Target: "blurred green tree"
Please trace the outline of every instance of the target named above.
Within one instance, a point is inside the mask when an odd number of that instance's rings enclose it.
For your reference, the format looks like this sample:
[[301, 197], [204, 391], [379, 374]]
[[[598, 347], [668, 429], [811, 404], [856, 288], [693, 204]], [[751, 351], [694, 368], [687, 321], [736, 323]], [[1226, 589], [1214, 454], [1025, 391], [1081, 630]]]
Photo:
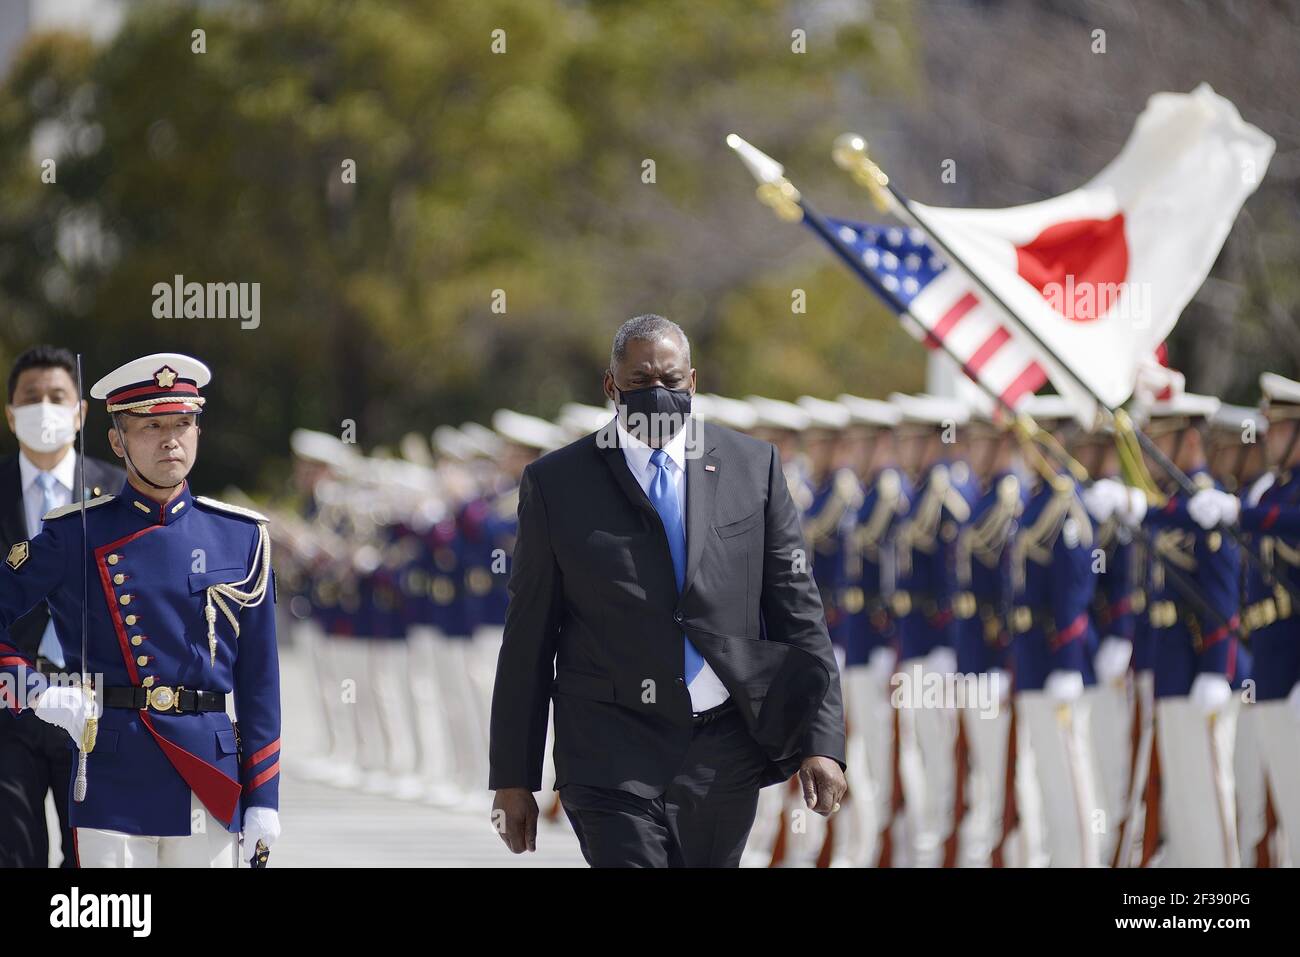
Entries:
[[[511, 406], [548, 415], [565, 399], [596, 400], [613, 328], [634, 312], [663, 311], [687, 326], [706, 390], [782, 394], [920, 386], [923, 355], [806, 233], [780, 224], [752, 199], [752, 184], [722, 141], [735, 128], [787, 162], [801, 184], [840, 198], [841, 209], [866, 208], [826, 158], [831, 138], [852, 122], [862, 89], [905, 89], [910, 59], [905, 3], [889, 1], [855, 11], [827, 2], [479, 0], [381, 4], [318, 0], [245, 1], [218, 5], [140, 4], [112, 42], [100, 48], [70, 34], [32, 37], [0, 96], [0, 360], [39, 340], [60, 342], [85, 353], [87, 384], [121, 361], [150, 351], [187, 351], [210, 363], [215, 377], [199, 476], [209, 487], [270, 485], [283, 470], [289, 430], [298, 425], [336, 431], [352, 419], [363, 447]], [[153, 286], [179, 275], [191, 282], [260, 282], [260, 326], [243, 330], [236, 318], [154, 318]], [[790, 311], [794, 287], [807, 292], [807, 314]], [[41, 163], [56, 159], [57, 182], [41, 182]], [[206, 52], [192, 52], [192, 31], [203, 29]]]

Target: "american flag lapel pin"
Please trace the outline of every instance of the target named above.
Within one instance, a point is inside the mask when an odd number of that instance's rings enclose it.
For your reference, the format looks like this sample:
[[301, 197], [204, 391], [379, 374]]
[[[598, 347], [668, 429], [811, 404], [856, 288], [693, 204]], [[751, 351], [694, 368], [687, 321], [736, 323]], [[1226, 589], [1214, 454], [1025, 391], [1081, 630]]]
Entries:
[[717, 468], [715, 465], [707, 464], [704, 466], [704, 470], [708, 472], [716, 472]]

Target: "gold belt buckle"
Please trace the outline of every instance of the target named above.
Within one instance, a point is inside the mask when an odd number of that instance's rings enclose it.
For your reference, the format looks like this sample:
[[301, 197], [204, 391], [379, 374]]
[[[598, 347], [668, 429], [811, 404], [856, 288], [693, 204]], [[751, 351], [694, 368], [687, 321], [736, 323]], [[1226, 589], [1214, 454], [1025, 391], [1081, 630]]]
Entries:
[[171, 711], [180, 713], [179, 704], [180, 692], [185, 690], [182, 685], [174, 689], [167, 686], [159, 686], [147, 692], [148, 705], [156, 711], [165, 713]]

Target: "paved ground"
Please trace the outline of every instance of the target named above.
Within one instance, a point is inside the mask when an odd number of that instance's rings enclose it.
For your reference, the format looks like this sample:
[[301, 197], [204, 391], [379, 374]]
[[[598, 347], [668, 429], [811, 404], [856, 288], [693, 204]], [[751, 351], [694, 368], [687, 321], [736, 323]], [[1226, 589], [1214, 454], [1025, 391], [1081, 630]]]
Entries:
[[[310, 701], [305, 660], [291, 642], [281, 642], [281, 666], [284, 756], [280, 796], [282, 835], [271, 854], [272, 867], [525, 867], [586, 866], [567, 819], [540, 825], [537, 850], [535, 854], [511, 855], [492, 828], [486, 806], [478, 810], [444, 809], [308, 780], [298, 771], [304, 759], [320, 749], [320, 735], [314, 723], [317, 712]], [[47, 800], [47, 818], [52, 824], [51, 862], [58, 861], [58, 831], [52, 798]], [[541, 802], [544, 812], [550, 803], [550, 793]]]

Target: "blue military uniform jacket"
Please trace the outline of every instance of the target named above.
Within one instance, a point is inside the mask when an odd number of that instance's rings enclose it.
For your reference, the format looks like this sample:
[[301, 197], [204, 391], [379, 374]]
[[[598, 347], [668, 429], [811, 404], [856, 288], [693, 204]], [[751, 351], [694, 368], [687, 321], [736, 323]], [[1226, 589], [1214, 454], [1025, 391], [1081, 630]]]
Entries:
[[[84, 547], [77, 507], [52, 511], [40, 535], [10, 551], [0, 573], [0, 666], [11, 675], [30, 667], [7, 642], [7, 626], [42, 599], [48, 601], [61, 643], [70, 650], [81, 648], [82, 567], [88, 576], [88, 673], [102, 676], [103, 687], [146, 687], [156, 698], [158, 688], [233, 693], [239, 733], [225, 712], [182, 713], [105, 707], [100, 717], [97, 742], [88, 757], [86, 800], [71, 803], [71, 825], [158, 836], [191, 834], [191, 791], [229, 831], [240, 831], [245, 806], [278, 807], [280, 707], [272, 573], [264, 518], [253, 512], [191, 495], [188, 483], [176, 499], [162, 507], [127, 484], [119, 495], [95, 499], [86, 510], [88, 549]], [[259, 567], [267, 577], [263, 601], [243, 607], [226, 597], [225, 606], [238, 624], [238, 634], [219, 601], [213, 600], [214, 661], [209, 650], [208, 587], [223, 583], [251, 591], [257, 578], [244, 582]]]
[[875, 649], [895, 641], [896, 637], [889, 600], [896, 586], [895, 536], [901, 519], [908, 511], [913, 494], [910, 482], [898, 468], [884, 468], [867, 486], [861, 505], [845, 533], [843, 583], [838, 603], [844, 614], [844, 641], [847, 666], [865, 664]]
[[508, 597], [509, 566], [518, 529], [517, 513], [520, 487], [516, 485], [470, 503], [462, 511], [459, 524], [464, 543], [464, 589], [472, 628], [480, 625], [504, 627]]
[[890, 601], [899, 632], [899, 659], [905, 661], [926, 656], [938, 646], [955, 646], [955, 611], [952, 600], [959, 590], [956, 579], [956, 542], [963, 526], [970, 521], [972, 504], [979, 493], [966, 462], [939, 462], [930, 468], [922, 480], [896, 541], [898, 561], [898, 588]]
[[812, 573], [822, 599], [829, 635], [834, 644], [843, 647], [846, 642], [847, 626], [844, 609], [840, 603], [844, 585], [844, 554], [846, 539], [852, 520], [863, 500], [862, 491], [857, 479], [848, 468], [831, 471], [812, 491], [811, 501], [801, 516], [805, 542], [810, 551]]
[[[1235, 633], [1240, 623], [1240, 552], [1235, 540], [1215, 530], [1206, 531], [1187, 512], [1188, 497], [1179, 491], [1171, 496], [1165, 506], [1148, 512], [1144, 524], [1152, 538], [1146, 609], [1156, 697], [1188, 695], [1197, 673], [1215, 673], [1235, 682], [1239, 676], [1239, 648]], [[1189, 602], [1173, 580], [1178, 575], [1214, 612], [1206, 615]], [[1200, 469], [1189, 474], [1199, 488], [1217, 487], [1207, 471]]]
[[1090, 607], [1097, 579], [1092, 572], [1092, 525], [1078, 494], [1077, 483], [1063, 475], [1067, 482], [1058, 488], [1041, 480], [1029, 496], [1013, 546], [1012, 565], [1013, 606], [1011, 615], [1012, 653], [1017, 691], [1041, 691], [1052, 671], [1078, 671], [1087, 679], [1091, 672], [1087, 643]]
[[969, 674], [1009, 669], [1010, 634], [1006, 625], [1010, 604], [1010, 551], [1007, 547], [1026, 502], [1026, 491], [1015, 474], [1004, 472], [994, 476], [973, 507], [970, 523], [963, 528], [957, 547], [956, 577], [958, 588], [953, 600], [956, 625], [956, 653], [959, 672]]
[[[1259, 570], [1251, 565], [1247, 571], [1244, 624], [1249, 634], [1254, 660], [1253, 674], [1255, 679], [1257, 700], [1274, 700], [1285, 698], [1300, 680], [1300, 622], [1291, 593], [1283, 586], [1269, 587]], [[1300, 475], [1289, 471], [1279, 474], [1253, 505], [1249, 503], [1241, 512], [1240, 523], [1260, 557], [1279, 581], [1300, 593]]]

